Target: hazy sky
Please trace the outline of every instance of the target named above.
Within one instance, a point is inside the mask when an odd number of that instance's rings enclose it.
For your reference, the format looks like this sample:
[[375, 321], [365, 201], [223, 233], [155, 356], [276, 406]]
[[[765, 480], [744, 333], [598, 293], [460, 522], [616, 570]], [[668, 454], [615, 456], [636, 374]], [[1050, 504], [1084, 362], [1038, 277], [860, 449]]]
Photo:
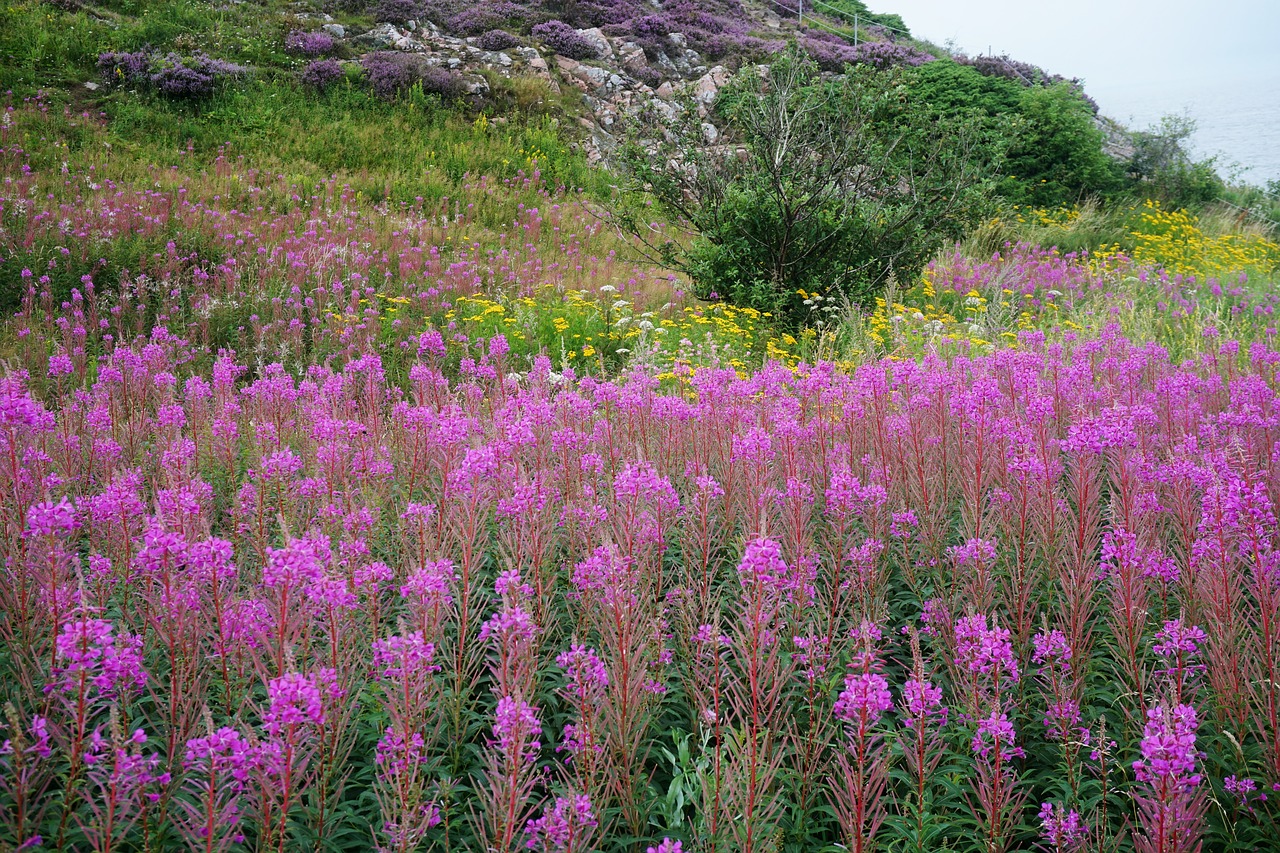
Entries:
[[1198, 87], [1206, 81], [1239, 81], [1260, 73], [1274, 78], [1280, 70], [1280, 0], [1220, 0], [1214, 4], [1181, 0], [898, 0], [868, 0], [872, 11], [899, 13], [915, 35], [942, 45], [949, 39], [972, 56], [990, 50], [1039, 65], [1050, 72], [1084, 79], [1088, 90], [1103, 100], [1108, 91], [1123, 89], [1153, 90]]

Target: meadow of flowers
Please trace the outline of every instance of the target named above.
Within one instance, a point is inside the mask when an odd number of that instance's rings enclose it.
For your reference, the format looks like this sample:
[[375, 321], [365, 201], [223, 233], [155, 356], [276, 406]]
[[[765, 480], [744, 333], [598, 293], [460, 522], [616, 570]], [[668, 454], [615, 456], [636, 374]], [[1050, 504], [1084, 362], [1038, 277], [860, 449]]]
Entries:
[[1280, 782], [1280, 475], [1277, 342], [1262, 274], [1213, 280], [1133, 258], [1097, 260], [1017, 245], [988, 260], [944, 256], [863, 324], [831, 312], [829, 331], [791, 338], [752, 313], [685, 300], [678, 280], [622, 260], [624, 247], [580, 197], [543, 183], [533, 163], [512, 178], [468, 177], [448, 200], [371, 204], [337, 178], [308, 183], [233, 159], [142, 172], [100, 149], [92, 116], [51, 124], [37, 101], [7, 110], [0, 162], [0, 279], [7, 289], [0, 388], [0, 848], [66, 850], [698, 850], [1213, 851], [1274, 849]]

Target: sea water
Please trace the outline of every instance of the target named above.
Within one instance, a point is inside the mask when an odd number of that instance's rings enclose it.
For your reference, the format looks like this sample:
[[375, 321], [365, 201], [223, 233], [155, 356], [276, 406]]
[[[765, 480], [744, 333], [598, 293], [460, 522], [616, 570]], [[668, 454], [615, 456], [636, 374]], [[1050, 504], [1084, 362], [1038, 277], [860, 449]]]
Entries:
[[1273, 72], [1250, 76], [1171, 84], [1101, 87], [1086, 84], [1086, 89], [1099, 104], [1101, 111], [1137, 130], [1148, 129], [1169, 114], [1186, 114], [1196, 121], [1196, 132], [1190, 141], [1194, 155], [1199, 158], [1215, 156], [1218, 169], [1225, 177], [1233, 177], [1233, 170], [1242, 169], [1239, 180], [1264, 187], [1269, 181], [1280, 181], [1280, 68]]

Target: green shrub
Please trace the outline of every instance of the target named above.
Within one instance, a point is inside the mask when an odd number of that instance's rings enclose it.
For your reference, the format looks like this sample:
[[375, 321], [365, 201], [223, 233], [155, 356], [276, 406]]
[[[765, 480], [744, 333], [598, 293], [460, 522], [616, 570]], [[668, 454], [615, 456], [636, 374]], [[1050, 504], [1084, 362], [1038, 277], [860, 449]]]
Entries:
[[[989, 211], [991, 177], [1001, 144], [970, 119], [940, 119], [913, 96], [899, 70], [853, 69], [846, 79], [822, 81], [813, 62], [793, 50], [776, 58], [764, 80], [750, 69], [720, 94], [715, 113], [724, 126], [721, 144], [709, 149], [703, 140], [704, 127], [690, 119], [664, 142], [634, 140], [622, 158], [635, 177], [650, 191], [667, 214], [698, 232], [687, 250], [672, 242], [654, 247], [670, 265], [690, 275], [700, 298], [720, 299], [771, 314], [794, 327], [810, 322], [815, 291], [829, 304], [867, 305], [890, 278], [915, 276], [939, 245], [958, 238]], [[648, 232], [632, 219], [624, 223], [642, 239]]]
[[1215, 158], [1194, 160], [1189, 150], [1189, 142], [1196, 129], [1196, 122], [1187, 115], [1167, 115], [1155, 126], [1131, 134], [1135, 152], [1128, 165], [1130, 176], [1136, 180], [1140, 194], [1160, 201], [1170, 207], [1199, 207], [1223, 197], [1227, 187], [1217, 172]]

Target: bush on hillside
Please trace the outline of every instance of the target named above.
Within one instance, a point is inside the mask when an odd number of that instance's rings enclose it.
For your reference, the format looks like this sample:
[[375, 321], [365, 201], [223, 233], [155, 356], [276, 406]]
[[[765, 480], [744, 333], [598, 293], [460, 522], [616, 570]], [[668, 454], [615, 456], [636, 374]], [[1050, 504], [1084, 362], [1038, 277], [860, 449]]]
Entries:
[[102, 77], [108, 84], [145, 86], [163, 95], [177, 99], [191, 99], [204, 98], [213, 94], [220, 83], [247, 74], [247, 68], [200, 54], [188, 58], [175, 53], [169, 53], [162, 56], [145, 51], [131, 53], [105, 53], [98, 55], [97, 66]]
[[463, 94], [465, 90], [462, 78], [457, 74], [447, 69], [438, 66], [428, 65], [422, 70], [418, 81], [424, 93], [432, 95], [437, 95], [447, 100], [459, 97]]
[[327, 33], [319, 31], [292, 31], [285, 38], [285, 47], [288, 52], [302, 56], [315, 57], [324, 55], [332, 51], [335, 45], [335, 41], [332, 36]]
[[994, 134], [1008, 140], [1009, 149], [1000, 190], [1011, 201], [1039, 206], [1054, 206], [1094, 196], [1105, 197], [1124, 189], [1116, 164], [1102, 150], [1103, 132], [1097, 127], [1090, 104], [1070, 81], [1029, 86], [1011, 76], [985, 76], [970, 64], [943, 59], [909, 70], [910, 92], [924, 108], [939, 118], [972, 114]]
[[1134, 147], [1134, 153], [1127, 165], [1129, 174], [1137, 183], [1142, 194], [1157, 199], [1171, 207], [1197, 207], [1221, 198], [1226, 190], [1225, 183], [1216, 171], [1214, 157], [1196, 161], [1190, 153], [1189, 144], [1197, 123], [1189, 115], [1164, 115], [1159, 124], [1130, 134]]
[[419, 14], [418, 4], [412, 0], [379, 0], [372, 10], [374, 20], [379, 23], [387, 23], [402, 27], [411, 20], [415, 20]]
[[898, 66], [915, 67], [934, 61], [935, 57], [930, 54], [922, 52], [909, 45], [886, 41], [864, 42], [854, 48], [854, 63], [867, 65], [881, 69]]
[[1050, 86], [1061, 83], [1068, 83], [1078, 96], [1088, 104], [1093, 114], [1097, 115], [1099, 108], [1096, 102], [1085, 93], [1082, 82], [1077, 78], [1068, 78], [1055, 74], [1051, 74], [1039, 66], [1013, 59], [1007, 55], [994, 56], [987, 55], [971, 58], [963, 55], [955, 58], [956, 62], [969, 66], [984, 76], [1014, 81], [1025, 87]]
[[532, 27], [532, 35], [543, 42], [546, 47], [556, 53], [571, 59], [580, 60], [599, 58], [596, 45], [567, 24], [559, 20], [552, 20]]
[[[472, 6], [450, 13], [442, 18], [441, 25], [449, 32], [465, 36], [476, 36], [493, 29], [520, 30], [540, 19], [530, 8], [505, 0], [498, 0], [498, 2]], [[434, 18], [436, 13], [429, 11]]]
[[[866, 307], [893, 276], [905, 281], [919, 272], [938, 247], [961, 236], [990, 212], [992, 178], [1001, 147], [972, 120], [939, 119], [913, 100], [902, 98], [902, 71], [853, 68], [846, 79], [822, 79], [817, 65], [794, 47], [776, 58], [764, 79], [747, 69], [723, 90], [713, 109], [726, 144], [708, 151], [696, 116], [674, 127], [665, 141], [632, 140], [620, 158], [641, 186], [651, 193], [668, 216], [699, 234], [688, 248], [672, 242], [650, 246], [664, 263], [691, 276], [697, 295], [767, 312], [792, 327], [811, 320], [804, 292], [824, 294], [829, 301]], [[643, 241], [651, 236], [642, 223], [620, 216], [620, 223]]]
[[521, 45], [521, 40], [511, 33], [501, 29], [491, 29], [480, 35], [477, 42], [479, 47], [488, 51], [502, 51]]
[[1023, 121], [1015, 132], [1006, 163], [1006, 174], [1016, 177], [1002, 184], [1002, 192], [1012, 201], [1043, 207], [1052, 207], [1076, 203], [1093, 196], [1104, 196], [1122, 189], [1121, 167], [1103, 151], [1104, 134], [1097, 125], [1090, 105], [1081, 98], [1071, 83], [1063, 81], [1049, 86], [1025, 87], [1020, 94], [1018, 112]]
[[343, 77], [343, 71], [340, 63], [332, 59], [320, 59], [309, 63], [299, 76], [299, 82], [305, 86], [322, 92]]
[[841, 73], [847, 65], [855, 64], [855, 50], [853, 46], [842, 41], [836, 42], [807, 38], [801, 44], [806, 54], [821, 70], [834, 73]]
[[425, 93], [439, 95], [446, 98], [456, 97], [462, 93], [462, 81], [456, 74], [430, 64], [423, 56], [392, 51], [378, 51], [366, 55], [361, 61], [367, 82], [375, 95], [380, 98], [389, 100], [405, 94], [415, 85], [420, 85]]
[[150, 65], [150, 55], [144, 51], [137, 52], [110, 52], [100, 54], [97, 61], [97, 68], [104, 82], [110, 85], [138, 85], [146, 82]]
[[361, 59], [361, 65], [370, 88], [378, 98], [391, 99], [406, 92], [418, 79], [424, 63], [420, 57], [410, 54], [403, 54], [392, 51], [380, 51], [367, 54]]

